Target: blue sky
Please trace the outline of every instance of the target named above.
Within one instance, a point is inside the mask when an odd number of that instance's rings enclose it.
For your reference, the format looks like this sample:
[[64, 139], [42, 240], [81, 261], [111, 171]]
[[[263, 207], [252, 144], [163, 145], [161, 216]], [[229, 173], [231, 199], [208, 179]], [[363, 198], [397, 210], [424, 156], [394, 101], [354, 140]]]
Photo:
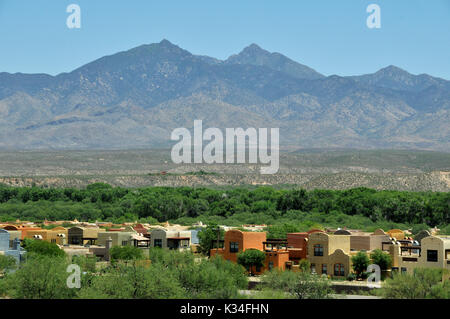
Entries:
[[[207, 55], [222, 59], [238, 52], [251, 43], [256, 43], [265, 49], [279, 52], [324, 74], [354, 75], [374, 72], [381, 68], [393, 64], [415, 74], [424, 73], [450, 79], [450, 0], [406, 0], [313, 0], [229, 0], [225, 1], [207, 0], [135, 0], [131, 1], [119, 0], [0, 0], [0, 72], [46, 73], [53, 74], [70, 71], [97, 58], [132, 48], [139, 45], [157, 42], [164, 38], [195, 54]], [[68, 29], [66, 25], [66, 7], [73, 3], [81, 6], [82, 29]], [[369, 29], [366, 25], [366, 7], [373, 2], [381, 7], [381, 29]]]

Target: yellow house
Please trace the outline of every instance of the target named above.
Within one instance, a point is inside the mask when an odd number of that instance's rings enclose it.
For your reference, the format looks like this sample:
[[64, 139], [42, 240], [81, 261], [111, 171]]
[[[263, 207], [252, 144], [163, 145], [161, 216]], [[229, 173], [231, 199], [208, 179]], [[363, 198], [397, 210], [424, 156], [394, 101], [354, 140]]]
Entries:
[[395, 270], [399, 270], [402, 272], [413, 273], [415, 268], [431, 268], [446, 269], [450, 272], [450, 236], [429, 236], [421, 239], [421, 246], [417, 246], [403, 247], [399, 244], [395, 244], [389, 247], [393, 262], [392, 269]]
[[67, 243], [67, 236], [68, 230], [63, 227], [57, 227], [55, 228], [50, 230], [44, 229], [32, 230], [28, 230], [26, 233], [25, 238], [42, 240], [60, 245], [63, 245]]
[[333, 277], [347, 277], [351, 269], [350, 239], [350, 235], [331, 235], [321, 232], [317, 232], [309, 234], [308, 247], [308, 251], [307, 258], [311, 264], [311, 270], [316, 273], [330, 275]]

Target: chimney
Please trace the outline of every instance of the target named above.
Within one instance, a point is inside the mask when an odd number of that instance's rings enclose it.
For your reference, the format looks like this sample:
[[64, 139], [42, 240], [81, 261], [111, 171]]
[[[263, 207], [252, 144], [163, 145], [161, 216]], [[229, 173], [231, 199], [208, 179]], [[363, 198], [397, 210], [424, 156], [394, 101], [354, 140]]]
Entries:
[[104, 257], [106, 261], [110, 261], [110, 250], [112, 246], [112, 240], [110, 236], [106, 241], [105, 248], [105, 257]]

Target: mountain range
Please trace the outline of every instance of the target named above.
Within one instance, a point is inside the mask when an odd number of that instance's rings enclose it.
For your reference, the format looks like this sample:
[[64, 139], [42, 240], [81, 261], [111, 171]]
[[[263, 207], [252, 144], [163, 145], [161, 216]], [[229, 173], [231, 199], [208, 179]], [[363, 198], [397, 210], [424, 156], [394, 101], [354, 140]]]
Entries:
[[414, 75], [392, 65], [371, 74], [355, 76], [325, 76], [305, 65], [296, 62], [279, 53], [271, 53], [253, 44], [225, 60], [193, 54], [166, 40], [157, 43], [140, 46], [127, 51], [103, 57], [70, 72], [54, 76], [43, 74], [0, 73], [0, 149], [121, 149], [167, 147], [176, 143], [169, 140], [173, 129], [179, 127], [192, 128], [194, 120], [203, 119], [203, 127], [231, 128], [266, 127], [280, 127], [280, 144], [286, 148], [354, 148], [367, 149], [388, 148], [450, 151], [450, 81], [424, 74]]

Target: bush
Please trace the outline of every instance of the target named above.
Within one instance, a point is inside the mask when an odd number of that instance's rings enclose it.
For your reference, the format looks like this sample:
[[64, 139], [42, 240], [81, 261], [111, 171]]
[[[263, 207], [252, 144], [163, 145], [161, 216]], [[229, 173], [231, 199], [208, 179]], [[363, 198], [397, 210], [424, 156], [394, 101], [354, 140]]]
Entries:
[[43, 256], [56, 257], [62, 257], [66, 256], [65, 252], [61, 249], [56, 244], [41, 240], [28, 239], [24, 239], [22, 243], [23, 248], [27, 251], [27, 254], [34, 254]]
[[248, 270], [251, 275], [252, 273], [252, 267], [254, 266], [258, 268], [264, 266], [264, 263], [266, 256], [264, 252], [256, 249], [248, 249], [237, 254], [237, 263], [243, 266]]
[[349, 281], [353, 281], [357, 279], [357, 275], [354, 273], [349, 273], [347, 277], [348, 282]]
[[414, 274], [400, 273], [394, 274], [392, 278], [387, 280], [383, 288], [381, 288], [379, 293], [383, 298], [392, 299], [434, 299], [447, 298], [450, 293], [450, 286], [447, 281], [442, 282], [443, 270], [438, 269], [422, 268], [424, 269], [416, 268]]
[[144, 257], [143, 250], [133, 246], [115, 246], [110, 249], [110, 257], [112, 262], [119, 261], [119, 260], [123, 261], [140, 260], [144, 259]]
[[297, 299], [330, 299], [333, 292], [329, 279], [325, 277], [305, 272], [297, 272], [273, 270], [269, 272], [266, 272], [262, 279], [262, 283], [263, 289], [267, 288], [285, 292]]
[[14, 273], [10, 275], [6, 278], [6, 294], [12, 298], [21, 299], [61, 299], [72, 298], [76, 296], [76, 289], [69, 289], [66, 282], [69, 274], [66, 271], [68, 264], [65, 258], [43, 255], [34, 255], [33, 258], [28, 258], [26, 262]]
[[386, 270], [390, 268], [391, 268], [392, 262], [392, 258], [390, 254], [381, 250], [382, 249], [376, 249], [371, 253], [370, 257], [373, 264], [377, 264], [380, 268], [382, 270]]
[[351, 257], [352, 265], [352, 267], [356, 274], [358, 278], [362, 278], [362, 275], [369, 265], [370, 261], [368, 256], [366, 252], [360, 251], [357, 254]]

